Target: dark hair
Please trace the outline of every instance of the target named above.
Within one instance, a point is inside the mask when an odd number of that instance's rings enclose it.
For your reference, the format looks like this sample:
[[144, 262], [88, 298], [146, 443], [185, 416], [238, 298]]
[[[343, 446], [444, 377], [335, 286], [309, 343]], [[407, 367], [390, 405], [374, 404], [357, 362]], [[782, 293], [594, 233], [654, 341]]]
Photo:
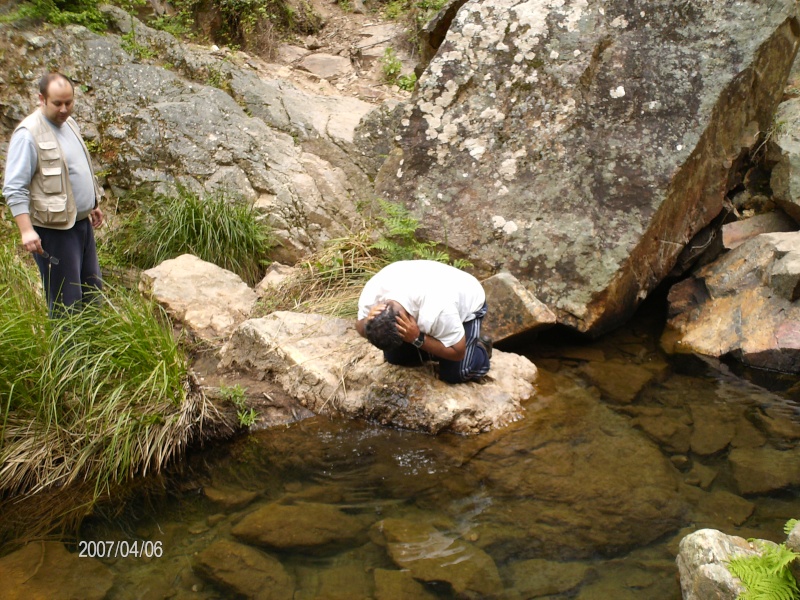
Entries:
[[66, 81], [74, 91], [74, 85], [68, 77], [58, 72], [48, 72], [39, 80], [39, 93], [45, 98], [47, 98], [47, 91], [49, 86], [53, 81], [60, 80]]
[[382, 350], [392, 350], [400, 347], [403, 342], [402, 338], [397, 330], [397, 325], [396, 321], [397, 311], [389, 304], [382, 312], [378, 314], [372, 319], [367, 321], [365, 327], [365, 331], [366, 337], [370, 343]]

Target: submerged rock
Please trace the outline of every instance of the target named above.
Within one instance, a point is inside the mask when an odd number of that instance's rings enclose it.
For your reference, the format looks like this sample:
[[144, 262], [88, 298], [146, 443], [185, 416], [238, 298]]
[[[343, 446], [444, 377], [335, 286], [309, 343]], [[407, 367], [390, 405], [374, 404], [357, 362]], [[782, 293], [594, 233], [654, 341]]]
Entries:
[[444, 583], [450, 586], [458, 598], [492, 597], [501, 591], [503, 587], [497, 567], [491, 557], [474, 545], [449, 533], [443, 532], [430, 524], [405, 519], [389, 518], [379, 522], [373, 527], [382, 537], [390, 557], [400, 568], [407, 569], [415, 579], [430, 583]]
[[515, 588], [525, 598], [534, 598], [565, 593], [580, 585], [593, 570], [586, 564], [576, 562], [570, 563], [557, 562], [538, 559], [514, 562], [510, 570], [510, 578]]
[[233, 594], [256, 600], [292, 600], [294, 593], [294, 582], [281, 563], [277, 559], [249, 546], [226, 540], [217, 540], [197, 555], [194, 568], [200, 575]]
[[672, 288], [669, 295], [671, 317], [662, 342], [667, 350], [678, 353], [694, 353], [715, 357], [731, 356], [750, 366], [800, 374], [800, 307], [796, 301], [800, 296], [800, 232], [760, 234]]
[[398, 133], [398, 145], [379, 171], [375, 188], [387, 197], [404, 201], [420, 219], [427, 238], [444, 242], [457, 254], [466, 256], [487, 275], [503, 269], [513, 274], [557, 314], [559, 322], [596, 335], [623, 322], [670, 271], [686, 243], [719, 214], [740, 153], [755, 144], [759, 132], [768, 131], [798, 46], [799, 29], [794, 0], [742, 4], [704, 0], [677, 4], [671, 0], [525, 1], [496, 2], [469, 0], [458, 11], [442, 44], [419, 80], [414, 98], [408, 103]]
[[375, 593], [375, 600], [396, 600], [399, 598], [407, 598], [417, 600], [435, 600], [439, 597], [426, 590], [424, 586], [416, 580], [410, 572], [406, 569], [400, 570], [374, 569]]
[[221, 351], [221, 366], [226, 369], [242, 369], [275, 378], [285, 390], [315, 413], [365, 418], [389, 425], [435, 433], [446, 430], [462, 433], [477, 433], [506, 425], [522, 417], [521, 401], [533, 397], [537, 369], [527, 358], [494, 350], [491, 369], [486, 382], [451, 385], [439, 381], [433, 371], [434, 363], [415, 368], [394, 366], [384, 363], [382, 352], [359, 336], [352, 321], [311, 314], [277, 312], [263, 318], [248, 320], [239, 327]]
[[464, 467], [479, 481], [485, 481], [497, 502], [487, 503], [474, 530], [478, 544], [498, 560], [532, 558], [566, 559], [615, 554], [634, 547], [641, 547], [682, 526], [689, 507], [680, 494], [681, 476], [656, 445], [631, 427], [626, 418], [614, 412], [600, 400], [599, 393], [570, 377], [542, 372], [535, 417], [496, 434], [505, 438], [484, 448]]
[[7, 600], [28, 600], [40, 598], [50, 600], [70, 600], [78, 598], [82, 600], [100, 600], [106, 597], [114, 583], [114, 577], [110, 569], [94, 557], [79, 557], [77, 553], [70, 553], [61, 542], [32, 542], [20, 549], [0, 559], [0, 585], [2, 589], [1, 596]]
[[324, 551], [341, 546], [349, 546], [360, 540], [366, 541], [366, 529], [372, 523], [363, 518], [350, 515], [329, 504], [308, 502], [291, 505], [273, 503], [264, 505], [248, 514], [232, 528], [232, 534], [239, 539], [250, 544], [282, 550], [309, 551]]
[[795, 447], [786, 451], [766, 447], [747, 449], [735, 449], [730, 452], [729, 459], [732, 466], [734, 478], [741, 493], [746, 494], [765, 494], [795, 486], [800, 486], [800, 454]]

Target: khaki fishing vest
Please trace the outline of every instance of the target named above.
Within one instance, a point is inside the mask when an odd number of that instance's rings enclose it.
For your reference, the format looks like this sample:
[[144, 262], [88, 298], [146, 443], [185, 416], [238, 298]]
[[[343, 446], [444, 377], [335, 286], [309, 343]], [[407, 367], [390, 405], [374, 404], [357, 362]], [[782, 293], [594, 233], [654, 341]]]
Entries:
[[[62, 230], [70, 229], [74, 225], [76, 218], [76, 208], [69, 177], [68, 167], [62, 151], [50, 126], [41, 111], [37, 110], [22, 121], [15, 129], [26, 128], [32, 135], [37, 148], [38, 164], [29, 186], [30, 198], [30, 218], [33, 225]], [[92, 162], [87, 148], [81, 136], [76, 122], [70, 117], [66, 122], [80, 140], [90, 167], [93, 173]], [[95, 189], [95, 206], [103, 193], [96, 179], [92, 178]]]

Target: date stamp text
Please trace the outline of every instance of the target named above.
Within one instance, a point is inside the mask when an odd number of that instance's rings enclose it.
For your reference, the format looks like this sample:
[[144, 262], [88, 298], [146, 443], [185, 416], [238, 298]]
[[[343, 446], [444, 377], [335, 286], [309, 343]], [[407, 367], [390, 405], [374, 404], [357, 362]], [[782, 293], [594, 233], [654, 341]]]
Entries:
[[102, 541], [88, 540], [90, 541], [82, 540], [78, 542], [78, 556], [89, 558], [160, 558], [163, 554], [163, 546], [162, 541], [138, 540], [131, 541], [125, 540], [112, 540]]

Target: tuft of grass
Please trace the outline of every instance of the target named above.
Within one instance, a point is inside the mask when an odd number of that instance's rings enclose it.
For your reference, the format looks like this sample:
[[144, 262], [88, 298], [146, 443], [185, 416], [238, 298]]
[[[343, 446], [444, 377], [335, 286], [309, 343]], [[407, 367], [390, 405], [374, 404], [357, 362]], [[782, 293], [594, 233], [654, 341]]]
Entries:
[[93, 485], [96, 497], [108, 491], [111, 485], [150, 471], [158, 471], [182, 451], [210, 417], [206, 401], [190, 374], [186, 355], [177, 343], [165, 313], [156, 304], [121, 289], [107, 289], [99, 295], [99, 303], [50, 321], [37, 291], [41, 284], [8, 245], [0, 248], [0, 412], [0, 497], [30, 494], [77, 484]]
[[257, 310], [257, 314], [266, 314], [279, 310], [327, 314], [344, 318], [354, 318], [357, 314], [359, 296], [366, 281], [387, 264], [401, 260], [426, 259], [452, 264], [460, 269], [471, 265], [463, 260], [451, 261], [448, 254], [440, 250], [435, 242], [424, 242], [415, 238], [419, 223], [404, 206], [378, 199], [378, 214], [358, 232], [347, 237], [331, 240], [324, 248], [307, 259], [295, 275], [282, 282], [267, 298], [261, 300]]
[[251, 205], [229, 201], [221, 194], [204, 199], [182, 188], [176, 196], [155, 195], [138, 202], [132, 218], [117, 229], [106, 243], [106, 248], [119, 264], [129, 264], [142, 269], [150, 268], [168, 259], [188, 253], [236, 273], [253, 286], [263, 275], [269, 252], [274, 242], [268, 224], [260, 218]]

